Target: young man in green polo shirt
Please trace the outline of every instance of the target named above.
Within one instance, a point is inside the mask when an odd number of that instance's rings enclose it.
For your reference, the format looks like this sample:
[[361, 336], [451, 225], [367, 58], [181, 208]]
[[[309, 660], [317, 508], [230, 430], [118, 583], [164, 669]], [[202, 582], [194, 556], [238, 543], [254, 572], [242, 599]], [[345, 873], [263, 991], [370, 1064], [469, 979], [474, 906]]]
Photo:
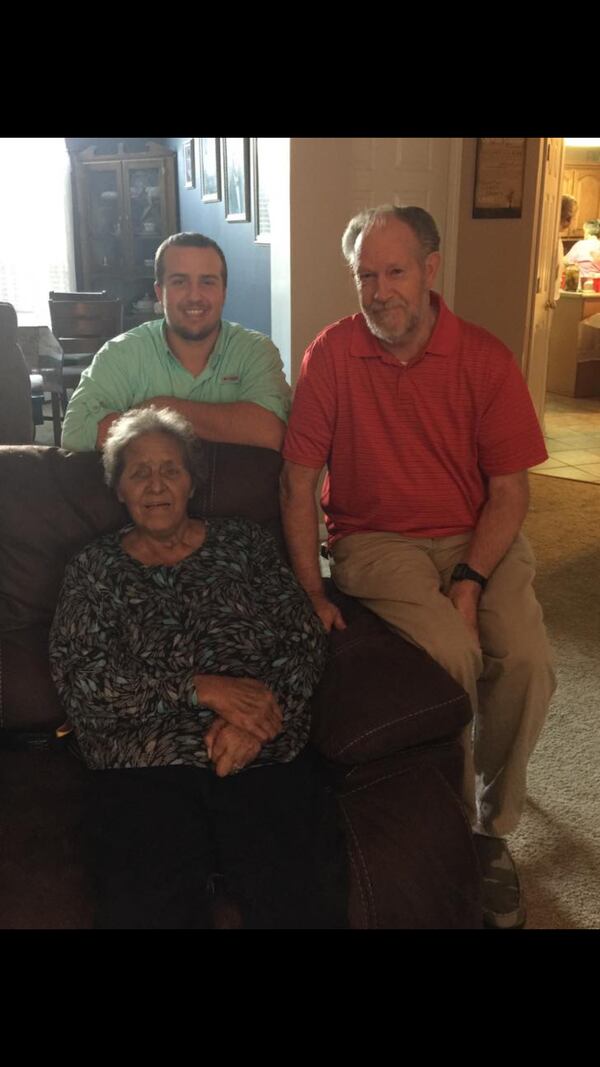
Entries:
[[199, 436], [208, 440], [257, 445], [280, 450], [290, 405], [290, 393], [278, 350], [267, 336], [221, 319], [227, 284], [227, 265], [222, 251], [212, 239], [196, 233], [179, 233], [166, 239], [155, 254], [156, 293], [163, 306], [164, 318], [144, 324], [104, 344], [84, 373], [69, 403], [63, 424], [62, 447], [74, 451], [91, 451], [102, 447], [111, 424], [125, 411], [146, 406], [169, 407], [188, 417]]

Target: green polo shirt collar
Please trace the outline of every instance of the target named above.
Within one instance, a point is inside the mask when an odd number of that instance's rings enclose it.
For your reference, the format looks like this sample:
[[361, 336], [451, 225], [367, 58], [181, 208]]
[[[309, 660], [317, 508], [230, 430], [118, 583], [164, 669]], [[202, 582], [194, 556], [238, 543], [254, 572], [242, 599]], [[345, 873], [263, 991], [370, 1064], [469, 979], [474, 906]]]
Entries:
[[[219, 332], [214, 348], [211, 352], [206, 365], [200, 374], [192, 377], [205, 380], [209, 380], [214, 374], [223, 355], [226, 343], [228, 332], [225, 328], [228, 324], [221, 320]], [[182, 369], [190, 373], [180, 362], [177, 357], [169, 347], [166, 332], [166, 321], [164, 318], [161, 324], [160, 335], [165, 351], [168, 357], [176, 361]]]

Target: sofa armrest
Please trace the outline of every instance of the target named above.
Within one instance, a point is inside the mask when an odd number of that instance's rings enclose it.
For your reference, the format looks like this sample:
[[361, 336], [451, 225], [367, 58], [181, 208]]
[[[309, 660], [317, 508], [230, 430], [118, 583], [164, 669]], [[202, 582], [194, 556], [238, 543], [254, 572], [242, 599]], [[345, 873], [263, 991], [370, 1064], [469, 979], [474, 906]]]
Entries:
[[366, 763], [409, 748], [457, 735], [472, 717], [469, 701], [463, 689], [427, 653], [390, 631], [380, 619], [356, 602], [336, 594], [331, 596], [341, 607], [348, 625], [346, 630], [332, 632], [330, 659], [311, 703], [312, 717], [311, 739], [316, 748], [330, 760], [344, 764]]

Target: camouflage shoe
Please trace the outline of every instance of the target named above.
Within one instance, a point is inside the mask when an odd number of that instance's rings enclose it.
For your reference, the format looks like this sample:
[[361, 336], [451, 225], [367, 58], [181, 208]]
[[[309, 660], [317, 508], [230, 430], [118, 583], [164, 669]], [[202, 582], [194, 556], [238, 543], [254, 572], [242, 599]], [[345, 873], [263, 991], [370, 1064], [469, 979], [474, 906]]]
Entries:
[[483, 918], [485, 927], [492, 929], [521, 929], [526, 923], [526, 909], [515, 865], [504, 839], [473, 833], [473, 840], [483, 878]]

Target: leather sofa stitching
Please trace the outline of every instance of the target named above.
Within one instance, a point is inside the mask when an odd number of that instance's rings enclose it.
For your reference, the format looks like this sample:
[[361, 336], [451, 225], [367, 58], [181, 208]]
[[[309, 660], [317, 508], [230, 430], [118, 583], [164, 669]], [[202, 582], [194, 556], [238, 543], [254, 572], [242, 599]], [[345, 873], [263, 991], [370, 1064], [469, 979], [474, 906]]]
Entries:
[[332, 658], [336, 658], [344, 654], [348, 651], [352, 649], [357, 645], [364, 643], [365, 639], [363, 635], [361, 635], [344, 644], [344, 646], [333, 650], [331, 654]]
[[366, 790], [381, 783], [411, 772], [412, 768], [407, 767], [389, 773], [344, 793], [344, 797], [349, 797]]
[[399, 716], [387, 723], [376, 726], [348, 742], [343, 746], [335, 751], [336, 757], [366, 738], [380, 731], [391, 727], [401, 721], [405, 721], [433, 710], [456, 703], [464, 699], [462, 694], [449, 700], [420, 709], [404, 716]]
[[[365, 927], [369, 929], [369, 908], [365, 899], [365, 895], [363, 885], [363, 880], [366, 884], [368, 891], [370, 905], [374, 920], [375, 926], [377, 926], [377, 916], [372, 885], [367, 865], [356, 834], [350, 818], [342, 802], [340, 800], [340, 806], [352, 840], [354, 847], [351, 853], [351, 860], [357, 876], [357, 881], [360, 891], [361, 901], [365, 918]], [[363, 878], [360, 877], [360, 871], [355, 861], [356, 853], [360, 859], [363, 874]]]

